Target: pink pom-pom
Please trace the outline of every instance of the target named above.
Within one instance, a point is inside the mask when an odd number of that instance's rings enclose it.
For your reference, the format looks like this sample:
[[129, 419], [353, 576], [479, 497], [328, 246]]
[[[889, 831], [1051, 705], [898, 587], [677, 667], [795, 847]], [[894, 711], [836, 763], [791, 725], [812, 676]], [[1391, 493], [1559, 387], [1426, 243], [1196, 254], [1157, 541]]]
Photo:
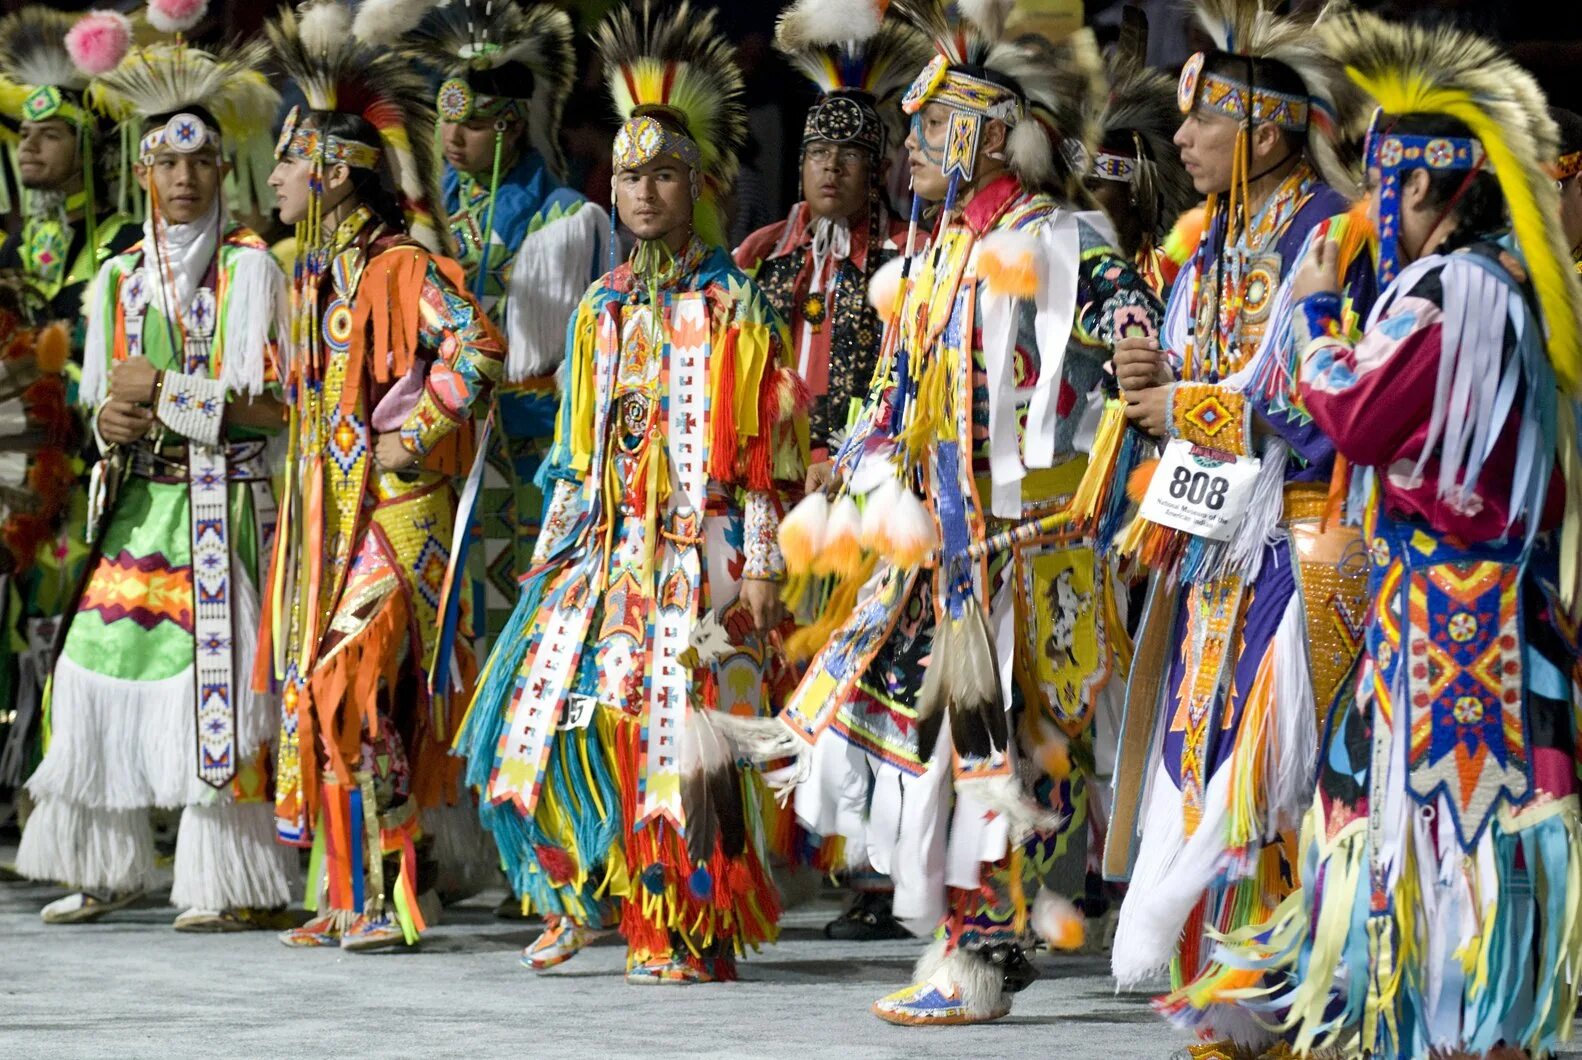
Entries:
[[83, 73], [96, 78], [118, 67], [130, 48], [132, 40], [132, 26], [128, 18], [119, 12], [96, 10], [85, 15], [72, 26], [65, 38], [66, 47], [73, 62]]
[[156, 29], [165, 33], [179, 33], [191, 28], [201, 21], [207, 9], [208, 0], [149, 0], [147, 11], [148, 22]]

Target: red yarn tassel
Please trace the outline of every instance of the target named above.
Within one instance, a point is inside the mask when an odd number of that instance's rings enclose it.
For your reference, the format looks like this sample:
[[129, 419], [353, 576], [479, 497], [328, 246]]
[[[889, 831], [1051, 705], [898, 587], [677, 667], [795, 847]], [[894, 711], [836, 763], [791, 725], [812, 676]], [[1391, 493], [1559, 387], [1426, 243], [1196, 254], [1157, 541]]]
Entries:
[[726, 332], [724, 347], [717, 355], [724, 358], [710, 408], [712, 425], [708, 469], [711, 478], [723, 483], [733, 482], [736, 477], [736, 459], [738, 443], [735, 405], [738, 331], [733, 328]]

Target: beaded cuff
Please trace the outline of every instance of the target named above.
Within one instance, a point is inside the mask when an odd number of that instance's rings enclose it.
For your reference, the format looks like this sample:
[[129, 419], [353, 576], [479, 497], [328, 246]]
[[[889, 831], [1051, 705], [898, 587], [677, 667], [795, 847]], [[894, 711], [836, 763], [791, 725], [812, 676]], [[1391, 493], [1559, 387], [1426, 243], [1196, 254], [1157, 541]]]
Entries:
[[783, 581], [786, 574], [785, 561], [778, 543], [779, 517], [772, 498], [768, 493], [755, 491], [747, 494], [744, 515], [744, 578], [758, 580]]
[[169, 429], [196, 442], [212, 446], [220, 443], [226, 402], [226, 387], [221, 381], [201, 376], [165, 372], [156, 407], [156, 417]]

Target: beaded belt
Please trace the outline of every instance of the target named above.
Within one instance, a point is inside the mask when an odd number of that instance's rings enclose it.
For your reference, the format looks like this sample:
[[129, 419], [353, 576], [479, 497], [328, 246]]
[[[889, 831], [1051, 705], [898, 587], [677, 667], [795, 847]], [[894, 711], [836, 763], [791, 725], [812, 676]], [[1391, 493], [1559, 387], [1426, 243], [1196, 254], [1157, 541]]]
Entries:
[[[133, 448], [129, 469], [131, 473], [154, 482], [166, 484], [181, 484], [189, 481], [188, 447], [183, 444], [165, 445], [157, 449], [148, 442], [139, 442]], [[227, 480], [231, 482], [252, 482], [267, 481], [269, 477], [262, 458], [266, 445], [264, 440], [250, 440], [226, 444], [225, 448]]]

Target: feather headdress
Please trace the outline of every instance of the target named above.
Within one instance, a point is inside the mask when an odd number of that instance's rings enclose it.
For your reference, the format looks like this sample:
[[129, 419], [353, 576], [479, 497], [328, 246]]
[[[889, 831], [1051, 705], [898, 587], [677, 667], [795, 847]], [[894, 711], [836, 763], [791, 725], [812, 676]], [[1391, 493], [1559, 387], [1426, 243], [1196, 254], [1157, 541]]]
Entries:
[[[274, 198], [266, 182], [271, 168], [270, 134], [281, 96], [261, 70], [268, 49], [260, 42], [238, 43], [211, 49], [197, 47], [180, 38], [179, 29], [201, 20], [207, 5], [183, 2], [163, 5], [159, 25], [171, 25], [179, 33], [174, 39], [129, 47], [119, 62], [95, 76], [86, 95], [90, 103], [120, 120], [127, 145], [136, 144], [135, 156], [146, 164], [161, 147], [187, 152], [204, 143], [214, 144], [233, 164], [226, 180], [227, 197], [234, 207], [248, 213], [272, 210]], [[80, 64], [106, 65], [126, 29], [114, 14], [95, 12], [85, 17], [72, 31], [72, 55]], [[210, 115], [219, 128], [208, 128], [203, 113]], [[138, 129], [163, 115], [171, 120]]]
[[[1103, 94], [1102, 64], [1092, 32], [1082, 28], [1057, 44], [1038, 36], [1014, 34], [1015, 0], [963, 0], [947, 6], [944, 0], [894, 0], [893, 8], [919, 28], [934, 45], [936, 55], [909, 89], [902, 109], [914, 114], [930, 102], [943, 102], [967, 121], [1000, 120], [1010, 127], [1005, 153], [1008, 167], [1027, 187], [1063, 193], [1075, 199], [1081, 195], [1081, 161], [1093, 148], [1096, 136], [1094, 100]], [[958, 139], [952, 136], [943, 165], [947, 177], [970, 179], [978, 136], [962, 137], [960, 153], [951, 153]]]
[[513, 0], [452, 0], [426, 20], [407, 38], [413, 48], [448, 78], [439, 91], [438, 107], [441, 119], [463, 121], [473, 117], [491, 117], [521, 107], [532, 146], [556, 175], [564, 175], [565, 167], [559, 134], [563, 109], [574, 85], [576, 61], [573, 20], [566, 12], [546, 2], [521, 6]]
[[[40, 6], [28, 6], [0, 19], [0, 76], [23, 90], [19, 93], [6, 93], [2, 113], [13, 121], [59, 119], [93, 133], [100, 119], [108, 116], [88, 104], [84, 95], [92, 74], [78, 65], [70, 44], [76, 24], [87, 19]], [[112, 66], [125, 54], [125, 44], [113, 56]], [[89, 19], [105, 17], [97, 14]]]
[[33, 86], [49, 85], [79, 93], [87, 86], [89, 78], [73, 61], [66, 45], [66, 38], [76, 20], [72, 15], [41, 6], [29, 6], [0, 19], [0, 74], [18, 83]]
[[877, 0], [797, 0], [780, 15], [774, 44], [817, 89], [821, 98], [809, 109], [802, 142], [817, 140], [858, 143], [878, 154], [901, 139], [899, 97], [931, 54], [926, 40], [910, 25], [900, 20], [884, 18]]
[[1128, 6], [1124, 13], [1120, 39], [1105, 63], [1109, 86], [1094, 122], [1099, 126], [1099, 140], [1090, 174], [1094, 177], [1131, 184], [1144, 233], [1156, 243], [1163, 239], [1180, 215], [1195, 205], [1199, 198], [1192, 181], [1181, 161], [1172, 139], [1181, 122], [1173, 79], [1146, 65], [1147, 19], [1140, 8]]
[[1313, 15], [1277, 15], [1264, 0], [1196, 0], [1197, 20], [1220, 53], [1283, 65], [1300, 80], [1305, 94], [1297, 98], [1270, 88], [1204, 72], [1205, 55], [1193, 55], [1183, 67], [1178, 92], [1180, 108], [1187, 112], [1195, 106], [1210, 106], [1245, 120], [1249, 104], [1258, 121], [1272, 121], [1292, 131], [1306, 133], [1308, 155], [1324, 180], [1341, 193], [1354, 199], [1359, 192], [1355, 158], [1345, 154], [1349, 138], [1361, 132], [1367, 115], [1359, 92], [1347, 79], [1335, 55], [1344, 53], [1349, 44], [1327, 47], [1319, 28], [1333, 19], [1332, 8], [1326, 6]]
[[716, 29], [713, 10], [695, 11], [685, 0], [663, 13], [652, 0], [639, 0], [641, 15], [626, 7], [618, 8], [600, 25], [596, 39], [609, 90], [621, 121], [663, 112], [680, 122], [698, 150], [700, 168], [708, 178], [727, 188], [736, 175], [739, 153], [746, 136], [742, 78], [733, 58], [731, 46]]
[[[301, 88], [310, 110], [357, 115], [376, 129], [378, 145], [343, 144], [349, 163], [367, 162], [394, 192], [404, 214], [409, 235], [432, 251], [444, 254], [447, 242], [435, 214], [440, 199], [432, 131], [435, 119], [429, 85], [408, 57], [397, 51], [375, 47], [355, 34], [351, 9], [339, 0], [314, 0], [296, 12], [287, 9], [265, 27], [278, 67]], [[280, 139], [286, 143], [297, 129], [293, 115]], [[384, 27], [363, 21], [364, 32], [379, 33]], [[377, 149], [371, 156], [355, 150], [359, 146]]]
[[[637, 168], [665, 155], [679, 158], [702, 178], [695, 218], [701, 235], [715, 243], [724, 237], [718, 202], [734, 180], [746, 134], [742, 76], [733, 59], [731, 46], [716, 29], [713, 10], [694, 10], [685, 0], [664, 12], [651, 0], [639, 0], [640, 14], [627, 7], [616, 8], [599, 27], [596, 40], [608, 87], [622, 125], [614, 144], [615, 170]], [[664, 119], [682, 128], [679, 134], [663, 126]]]
[[[1582, 389], [1582, 294], [1560, 224], [1558, 190], [1547, 169], [1558, 152], [1558, 130], [1534, 77], [1487, 40], [1448, 28], [1425, 28], [1390, 23], [1367, 13], [1347, 12], [1326, 29], [1326, 37], [1347, 56], [1345, 73], [1382, 111], [1374, 126], [1387, 129], [1389, 119], [1411, 114], [1444, 115], [1465, 124], [1475, 139], [1471, 153], [1481, 151], [1500, 186], [1548, 333], [1549, 355], [1562, 386], [1575, 395]], [[1375, 155], [1388, 148], [1377, 134], [1369, 137]]]

